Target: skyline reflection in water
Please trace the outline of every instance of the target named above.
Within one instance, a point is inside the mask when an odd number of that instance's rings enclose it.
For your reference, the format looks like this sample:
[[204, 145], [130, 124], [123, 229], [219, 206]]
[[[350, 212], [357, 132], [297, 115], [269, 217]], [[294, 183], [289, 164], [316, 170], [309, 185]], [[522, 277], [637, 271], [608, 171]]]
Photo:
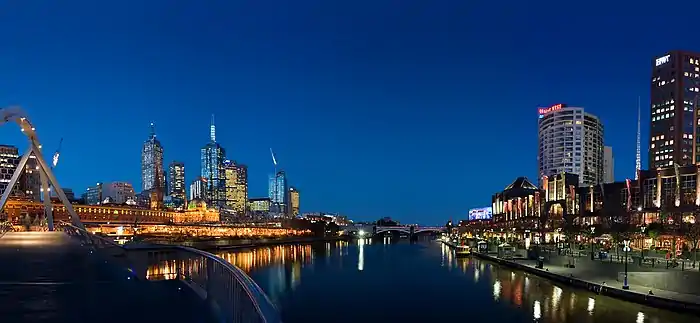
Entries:
[[[377, 322], [462, 320], [466, 318], [516, 322], [596, 322], [675, 323], [698, 322], [695, 317], [642, 306], [555, 284], [538, 277], [473, 258], [456, 258], [454, 252], [445, 246], [434, 242], [408, 243], [387, 238], [339, 242], [274, 246], [240, 250], [221, 251], [216, 254], [245, 271], [261, 286], [280, 309], [286, 323], [318, 321], [349, 322]], [[174, 261], [161, 263], [148, 269], [151, 277], [174, 275]], [[357, 311], [343, 310], [339, 316], [337, 306], [347, 309], [362, 309]], [[187, 266], [199, 266], [195, 261]], [[381, 308], [394, 309], [387, 312]]]

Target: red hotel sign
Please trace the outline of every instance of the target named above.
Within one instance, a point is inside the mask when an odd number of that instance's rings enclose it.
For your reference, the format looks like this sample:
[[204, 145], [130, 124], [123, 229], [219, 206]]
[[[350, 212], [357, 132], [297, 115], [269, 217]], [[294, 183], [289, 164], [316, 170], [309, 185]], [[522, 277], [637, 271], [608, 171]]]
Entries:
[[548, 108], [539, 108], [539, 114], [542, 115], [552, 112], [562, 109], [566, 105], [559, 103], [561, 104], [556, 104]]

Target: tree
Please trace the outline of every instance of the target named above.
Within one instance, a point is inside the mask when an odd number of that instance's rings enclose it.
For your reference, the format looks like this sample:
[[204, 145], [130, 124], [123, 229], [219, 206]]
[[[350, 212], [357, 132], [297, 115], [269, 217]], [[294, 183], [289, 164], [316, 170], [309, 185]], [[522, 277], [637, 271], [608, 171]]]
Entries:
[[609, 233], [612, 239], [615, 246], [615, 250], [616, 254], [619, 254], [619, 247], [620, 243], [629, 238], [630, 231], [631, 225], [627, 222], [610, 222]]
[[689, 249], [693, 252], [693, 267], [697, 261], [697, 252], [698, 244], [700, 241], [700, 223], [695, 222], [693, 223], [684, 223], [684, 230], [683, 230], [685, 238], [692, 243]]
[[664, 229], [664, 227], [661, 223], [657, 222], [650, 223], [646, 230], [647, 235], [652, 241], [652, 248], [654, 248], [656, 244], [656, 242], [659, 236], [660, 236]]

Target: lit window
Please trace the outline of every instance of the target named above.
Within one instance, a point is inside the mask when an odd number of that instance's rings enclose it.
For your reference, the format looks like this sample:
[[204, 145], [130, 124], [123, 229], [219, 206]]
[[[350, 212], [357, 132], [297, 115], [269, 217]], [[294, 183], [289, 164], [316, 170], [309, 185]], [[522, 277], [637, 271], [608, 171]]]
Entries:
[[672, 145], [674, 142], [674, 140], [671, 140], [667, 143], [670, 144]]
[[688, 72], [684, 72], [684, 76], [689, 76], [689, 73]]
[[653, 142], [651, 145], [651, 148], [655, 148], [655, 144]]

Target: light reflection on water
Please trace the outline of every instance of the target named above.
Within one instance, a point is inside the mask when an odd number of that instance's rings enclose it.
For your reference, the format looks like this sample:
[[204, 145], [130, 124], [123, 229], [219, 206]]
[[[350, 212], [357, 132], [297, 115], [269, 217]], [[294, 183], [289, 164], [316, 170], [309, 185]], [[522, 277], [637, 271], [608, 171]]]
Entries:
[[[541, 278], [473, 258], [456, 258], [452, 250], [436, 243], [410, 245], [387, 238], [299, 245], [284, 245], [241, 250], [222, 251], [215, 253], [250, 274], [265, 290], [273, 301], [281, 306], [286, 322], [291, 323], [310, 320], [308, 312], [318, 307], [302, 300], [312, 297], [318, 302], [318, 297], [332, 299], [357, 294], [360, 289], [365, 297], [352, 297], [346, 300], [342, 307], [372, 307], [370, 301], [374, 293], [396, 306], [403, 304], [416, 310], [430, 309], [429, 304], [437, 302], [450, 303], [432, 293], [401, 295], [400, 285], [392, 285], [393, 276], [419, 275], [430, 276], [426, 281], [427, 290], [435, 290], [431, 283], [444, 284], [443, 291], [449, 299], [481, 299], [473, 304], [455, 306], [472, 306], [470, 313], [478, 318], [480, 313], [507, 313], [511, 316], [499, 318], [511, 322], [597, 322], [676, 323], [697, 322], [693, 317], [642, 306], [551, 283]], [[174, 278], [175, 272], [175, 261], [165, 261], [147, 270], [150, 277]], [[365, 317], [347, 315], [334, 321], [345, 322], [357, 319], [372, 322]], [[450, 316], [450, 311], [440, 314], [461, 321], [464, 314]], [[192, 270], [202, 265], [196, 261], [185, 264]], [[384, 282], [388, 285], [379, 292], [376, 286]], [[402, 266], [391, 267], [392, 263], [406, 261]], [[345, 286], [343, 291], [336, 290], [336, 285]], [[453, 304], [465, 304], [464, 301], [455, 300]], [[491, 295], [483, 294], [487, 289]]]

